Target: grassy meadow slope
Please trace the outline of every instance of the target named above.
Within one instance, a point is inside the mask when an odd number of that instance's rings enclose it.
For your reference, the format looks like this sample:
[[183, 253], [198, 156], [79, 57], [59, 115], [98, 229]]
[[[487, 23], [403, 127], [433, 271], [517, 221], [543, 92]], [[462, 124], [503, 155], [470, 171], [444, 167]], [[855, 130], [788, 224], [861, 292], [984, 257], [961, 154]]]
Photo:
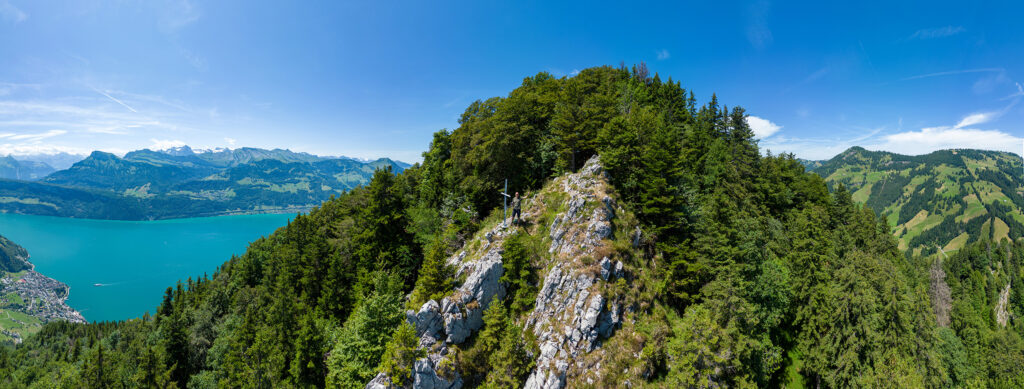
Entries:
[[854, 200], [869, 207], [886, 220], [899, 240], [901, 249], [911, 249], [918, 253], [933, 253], [939, 250], [952, 251], [985, 237], [997, 241], [1005, 238], [1016, 239], [1024, 235], [1024, 202], [1021, 160], [1019, 156], [1004, 152], [973, 150], [943, 150], [920, 156], [908, 156], [853, 147], [814, 169], [833, 188], [840, 184], [850, 191]]

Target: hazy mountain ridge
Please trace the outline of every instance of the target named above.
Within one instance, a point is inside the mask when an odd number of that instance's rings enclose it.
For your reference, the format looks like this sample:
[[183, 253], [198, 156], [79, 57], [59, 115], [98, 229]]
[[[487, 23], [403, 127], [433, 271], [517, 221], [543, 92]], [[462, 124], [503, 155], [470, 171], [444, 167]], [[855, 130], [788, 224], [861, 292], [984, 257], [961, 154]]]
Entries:
[[66, 169], [75, 163], [87, 157], [87, 155], [67, 153], [68, 152], [60, 152], [56, 153], [17, 154], [9, 155], [13, 158], [19, 161], [26, 162], [39, 162], [47, 164], [56, 170], [61, 170]]
[[25, 161], [19, 160], [11, 156], [0, 157], [0, 178], [26, 180], [35, 180], [40, 179], [56, 170], [52, 167], [44, 162], [30, 161]]
[[1014, 154], [1004, 152], [963, 149], [941, 150], [917, 157], [853, 147], [812, 170], [824, 178], [830, 186], [843, 185], [851, 192], [854, 200], [864, 204], [886, 219], [903, 249], [923, 250], [927, 253], [940, 249], [955, 250], [967, 243], [986, 237], [996, 241], [1005, 238], [1015, 239], [1024, 236], [1024, 203], [1021, 158]]
[[384, 158], [365, 163], [349, 159], [331, 159], [279, 149], [269, 150], [250, 148], [196, 152], [186, 146], [176, 149], [156, 151], [145, 149], [128, 153], [122, 158], [110, 153], [97, 151], [65, 170], [55, 172], [36, 183], [0, 181], [0, 211], [71, 217], [136, 220], [246, 213], [290, 212], [307, 210], [325, 200], [365, 183], [376, 169], [389, 168], [396, 172], [402, 171], [406, 165]]

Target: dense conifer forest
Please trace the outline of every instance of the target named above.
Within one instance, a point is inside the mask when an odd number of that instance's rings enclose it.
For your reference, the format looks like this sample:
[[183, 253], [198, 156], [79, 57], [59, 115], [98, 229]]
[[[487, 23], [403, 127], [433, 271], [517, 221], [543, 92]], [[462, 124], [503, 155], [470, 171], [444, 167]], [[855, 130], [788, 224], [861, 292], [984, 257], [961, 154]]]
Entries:
[[[404, 311], [450, 293], [461, 280], [448, 261], [478, 234], [500, 223], [502, 184], [522, 193], [535, 193], [556, 177], [576, 171], [598, 154], [618, 201], [641, 228], [635, 244], [613, 244], [607, 256], [625, 263], [632, 276], [618, 279], [615, 289], [628, 296], [623, 329], [605, 341], [601, 383], [569, 382], [569, 386], [698, 387], [1019, 387], [1024, 385], [1024, 324], [1016, 316], [1024, 310], [1024, 288], [1020, 287], [1024, 245], [981, 239], [948, 257], [907, 255], [872, 206], [860, 206], [842, 184], [829, 189], [821, 176], [810, 173], [792, 156], [761, 152], [740, 106], [727, 107], [713, 95], [703, 103], [671, 77], [666, 80], [640, 66], [594, 67], [561, 79], [544, 72], [528, 78], [506, 96], [476, 101], [464, 110], [457, 129], [437, 131], [421, 163], [396, 174], [389, 168], [377, 170], [369, 183], [323, 203], [217, 268], [170, 286], [152, 314], [122, 322], [85, 324], [51, 323], [17, 347], [0, 348], [0, 387], [362, 387], [382, 371], [397, 385], [412, 385], [413, 362], [422, 356]], [[505, 298], [487, 309], [481, 330], [459, 350], [452, 367], [469, 387], [522, 387], [539, 347], [524, 329], [523, 315], [534, 309], [546, 236], [517, 234], [505, 242], [503, 255]], [[615, 241], [630, 242], [632, 236], [615, 236]]]

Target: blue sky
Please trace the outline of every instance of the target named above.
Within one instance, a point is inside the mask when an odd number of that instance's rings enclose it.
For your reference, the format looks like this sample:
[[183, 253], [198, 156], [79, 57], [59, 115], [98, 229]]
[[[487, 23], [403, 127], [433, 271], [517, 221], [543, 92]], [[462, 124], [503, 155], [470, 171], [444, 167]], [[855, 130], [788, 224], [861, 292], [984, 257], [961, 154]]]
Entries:
[[1020, 151], [1024, 127], [1024, 53], [1024, 37], [1018, 21], [1024, 7], [1011, 3], [869, 3], [833, 5], [828, 2], [717, 2], [633, 4], [622, 2], [404, 2], [303, 2], [139, 0], [93, 1], [0, 0], [0, 155], [63, 151], [83, 154], [95, 149], [116, 152], [187, 144], [194, 147], [278, 147], [324, 155], [387, 156], [415, 163], [437, 129], [457, 127], [457, 117], [471, 101], [506, 94], [528, 76], [543, 71], [566, 77], [585, 67], [646, 62], [651, 70], [680, 81], [704, 102], [715, 92], [723, 103], [745, 107], [765, 149], [794, 152], [800, 157], [823, 160], [853, 145], [913, 154], [952, 146]]

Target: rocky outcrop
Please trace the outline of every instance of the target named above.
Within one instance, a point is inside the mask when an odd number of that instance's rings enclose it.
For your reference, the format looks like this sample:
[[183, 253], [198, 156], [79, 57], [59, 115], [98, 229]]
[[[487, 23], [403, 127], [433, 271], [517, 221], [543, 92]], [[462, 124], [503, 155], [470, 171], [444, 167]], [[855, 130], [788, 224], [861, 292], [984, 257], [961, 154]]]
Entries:
[[1010, 313], [1007, 308], [1011, 287], [1009, 281], [1000, 293], [995, 311], [995, 313], [997, 322], [1000, 326], [1005, 327], [1010, 317]]
[[[495, 301], [503, 298], [506, 290], [500, 279], [504, 272], [501, 244], [511, 230], [501, 224], [485, 234], [486, 243], [479, 251], [485, 253], [476, 258], [463, 251], [447, 260], [455, 268], [457, 278], [465, 277], [465, 281], [449, 296], [437, 301], [431, 300], [423, 304], [419, 310], [406, 312], [406, 320], [415, 327], [417, 335], [420, 339], [419, 347], [428, 351], [428, 356], [415, 362], [413, 374], [413, 388], [457, 389], [462, 387], [462, 381], [453, 370], [439, 373], [440, 365], [452, 363], [447, 358], [449, 345], [462, 343], [483, 325], [483, 312]], [[390, 380], [382, 373], [367, 385], [366, 389], [387, 387]]]
[[[540, 349], [535, 366], [526, 383], [527, 388], [564, 388], [569, 378], [595, 375], [601, 358], [583, 358], [599, 347], [620, 326], [623, 308], [618, 300], [608, 298], [601, 293], [603, 284], [629, 276], [623, 264], [602, 255], [600, 262], [595, 260], [600, 248], [608, 244], [614, 233], [612, 220], [621, 209], [607, 193], [608, 183], [598, 158], [594, 156], [579, 172], [557, 179], [551, 186], [569, 196], [558, 208], [563, 210], [554, 217], [549, 230], [551, 262], [535, 302], [535, 309], [527, 316], [524, 329], [535, 333]], [[456, 278], [465, 280], [451, 295], [438, 301], [428, 301], [416, 311], [407, 311], [406, 318], [415, 327], [421, 349], [427, 350], [427, 356], [415, 362], [413, 372], [413, 388], [461, 389], [463, 382], [452, 366], [448, 353], [448, 346], [462, 343], [483, 325], [483, 313], [491, 303], [504, 297], [506, 291], [500, 280], [503, 273], [502, 247], [506, 238], [518, 230], [503, 222], [480, 235], [467, 246], [474, 247], [449, 258], [448, 262], [456, 271]], [[391, 382], [383, 372], [367, 385], [368, 389], [381, 389]], [[538, 216], [544, 210], [533, 205], [523, 210], [528, 220]], [[632, 240], [639, 240], [640, 231], [627, 233]]]
[[[621, 269], [618, 275], [610, 270], [607, 277], [603, 275], [599, 278], [576, 271], [554, 267], [547, 275], [536, 301], [536, 307], [527, 321], [528, 328], [536, 335], [540, 350], [535, 369], [527, 380], [526, 388], [561, 388], [565, 386], [567, 375], [572, 367], [581, 372], [594, 366], [583, 366], [582, 357], [600, 345], [600, 340], [611, 336], [621, 322], [622, 312], [618, 302], [608, 300], [596, 290], [596, 283], [622, 276]], [[606, 257], [602, 262], [611, 263]], [[615, 266], [621, 268], [621, 261]]]
[[615, 215], [615, 202], [602, 192], [607, 184], [597, 157], [590, 159], [580, 172], [564, 178], [563, 189], [569, 196], [567, 211], [555, 217], [551, 230], [552, 243], [550, 250], [556, 263], [547, 274], [536, 299], [534, 311], [527, 318], [526, 328], [536, 335], [540, 350], [534, 367], [524, 387], [534, 389], [564, 388], [569, 377], [583, 377], [588, 374], [596, 374], [597, 366], [589, 365], [585, 356], [600, 346], [601, 340], [611, 336], [621, 322], [622, 310], [619, 301], [610, 301], [600, 293], [600, 285], [626, 276], [622, 262], [603, 257], [598, 264], [597, 272], [588, 271], [584, 261], [588, 258], [592, 260], [597, 248], [605, 245], [604, 240], [612, 236], [611, 220]]
[[[442, 361], [447, 361], [443, 357], [437, 354], [432, 354], [431, 356], [417, 360], [414, 365], [413, 374], [413, 387], [425, 389], [457, 389], [462, 387], [462, 379], [455, 374], [454, 369], [446, 369], [439, 366]], [[447, 375], [448, 378], [442, 377]]]
[[[937, 258], [930, 268], [930, 294], [933, 310], [936, 315], [937, 325], [941, 327], [948, 327], [950, 323], [950, 314], [952, 306], [951, 290], [946, 282], [946, 275], [942, 267], [942, 258]], [[943, 256], [946, 253], [942, 252]]]

